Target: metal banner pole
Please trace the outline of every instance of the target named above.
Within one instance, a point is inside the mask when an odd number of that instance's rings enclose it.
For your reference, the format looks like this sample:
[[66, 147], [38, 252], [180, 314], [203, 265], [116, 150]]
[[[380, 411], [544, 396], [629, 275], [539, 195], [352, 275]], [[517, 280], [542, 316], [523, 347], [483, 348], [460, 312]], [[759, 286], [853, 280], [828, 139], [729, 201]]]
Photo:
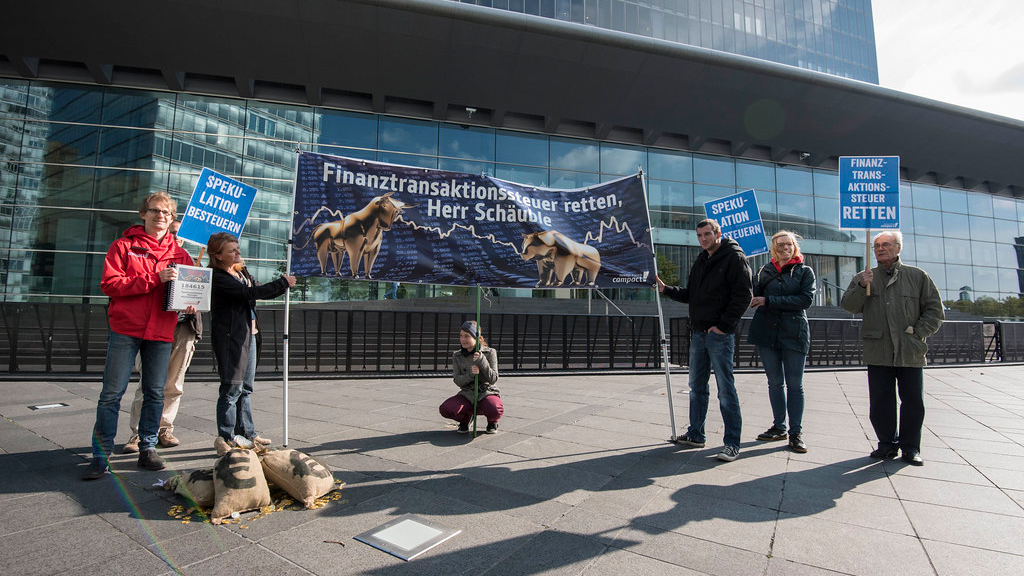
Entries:
[[[287, 447], [289, 439], [288, 416], [288, 401], [290, 344], [289, 340], [290, 320], [290, 289], [285, 292], [285, 304], [283, 326], [283, 392], [282, 396], [283, 446]], [[296, 156], [294, 172], [295, 176], [295, 182], [293, 188], [292, 203], [290, 213], [294, 216], [295, 199], [298, 183], [299, 174], [298, 170], [301, 151], [298, 145], [295, 150]], [[292, 253], [294, 242], [294, 232], [292, 230], [288, 240], [285, 275], [291, 275]], [[294, 222], [288, 227], [293, 230]]]

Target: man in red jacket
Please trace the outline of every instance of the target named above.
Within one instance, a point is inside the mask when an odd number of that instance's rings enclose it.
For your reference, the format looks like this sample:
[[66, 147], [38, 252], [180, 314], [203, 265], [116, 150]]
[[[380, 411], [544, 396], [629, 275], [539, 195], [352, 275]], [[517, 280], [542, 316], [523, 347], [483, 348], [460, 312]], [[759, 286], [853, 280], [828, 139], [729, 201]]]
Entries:
[[138, 465], [150, 470], [161, 470], [165, 465], [155, 448], [163, 403], [163, 392], [177, 317], [177, 312], [163, 310], [165, 282], [176, 278], [177, 272], [170, 264], [193, 265], [192, 259], [167, 231], [176, 216], [176, 203], [166, 192], [156, 192], [146, 197], [138, 211], [144, 224], [131, 226], [109, 248], [105, 259], [100, 288], [109, 297], [108, 316], [110, 329], [103, 381], [92, 438], [92, 460], [82, 477], [87, 481], [103, 477], [109, 466], [108, 459], [113, 450], [121, 398], [125, 393], [136, 355], [142, 359], [141, 381], [143, 400], [139, 426], [140, 446]]

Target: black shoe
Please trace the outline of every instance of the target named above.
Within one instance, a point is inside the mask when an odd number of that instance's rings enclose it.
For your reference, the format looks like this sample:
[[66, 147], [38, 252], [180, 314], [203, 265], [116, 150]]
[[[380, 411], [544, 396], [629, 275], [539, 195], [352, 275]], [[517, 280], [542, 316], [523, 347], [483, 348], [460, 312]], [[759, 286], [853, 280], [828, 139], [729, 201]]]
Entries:
[[488, 422], [485, 432], [487, 434], [497, 434], [498, 424], [497, 422]]
[[774, 441], [785, 440], [787, 437], [787, 432], [784, 430], [773, 425], [771, 428], [757, 436], [757, 440], [762, 441]]
[[914, 466], [923, 466], [924, 464], [923, 459], [918, 452], [910, 450], [904, 450], [902, 456], [902, 460]]
[[464, 434], [469, 432], [469, 425], [470, 425], [469, 421], [460, 423], [456, 432], [460, 433]]
[[108, 470], [108, 466], [104, 458], [94, 457], [91, 461], [86, 470], [82, 476], [82, 480], [89, 481], [98, 479], [104, 476]]
[[889, 460], [894, 459], [899, 455], [899, 451], [897, 447], [889, 444], [880, 444], [878, 448], [870, 453], [869, 456], [876, 459], [887, 459]]
[[154, 448], [141, 449], [138, 460], [138, 466], [153, 471], [161, 470], [165, 468], [165, 463]]
[[698, 448], [705, 448], [705, 441], [699, 441], [692, 437], [688, 434], [675, 438], [675, 443]]
[[807, 453], [808, 450], [806, 444], [802, 441], [802, 437], [800, 433], [794, 434], [789, 434], [789, 447], [793, 452], [800, 453]]

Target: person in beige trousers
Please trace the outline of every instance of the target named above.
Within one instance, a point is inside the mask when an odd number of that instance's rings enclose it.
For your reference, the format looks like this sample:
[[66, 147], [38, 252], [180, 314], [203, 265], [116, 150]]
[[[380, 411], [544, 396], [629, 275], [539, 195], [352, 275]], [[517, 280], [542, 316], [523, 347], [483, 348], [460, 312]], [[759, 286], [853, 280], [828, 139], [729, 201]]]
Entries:
[[[164, 391], [164, 401], [158, 436], [158, 445], [162, 447], [171, 447], [179, 445], [180, 441], [173, 435], [173, 422], [179, 409], [183, 388], [184, 378], [194, 354], [196, 341], [202, 338], [202, 323], [200, 314], [187, 314], [179, 313], [168, 366], [168, 371]], [[138, 432], [143, 396], [141, 385], [136, 391], [131, 407], [129, 424], [132, 434], [123, 449], [124, 454], [138, 452], [139, 439]], [[181, 223], [176, 221], [169, 226], [169, 231], [175, 235]], [[175, 238], [180, 247], [183, 243], [183, 239]]]

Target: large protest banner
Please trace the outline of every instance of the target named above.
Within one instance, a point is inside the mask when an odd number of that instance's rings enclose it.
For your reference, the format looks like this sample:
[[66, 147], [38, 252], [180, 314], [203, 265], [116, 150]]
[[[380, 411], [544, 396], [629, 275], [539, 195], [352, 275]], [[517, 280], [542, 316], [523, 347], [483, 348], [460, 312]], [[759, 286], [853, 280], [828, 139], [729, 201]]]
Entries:
[[527, 186], [484, 176], [380, 163], [313, 153], [301, 153], [298, 158], [292, 231], [292, 273], [296, 275], [367, 279], [434, 284], [516, 288], [604, 288], [649, 287], [653, 282], [654, 265], [649, 219], [640, 174], [583, 189], [561, 190]]

